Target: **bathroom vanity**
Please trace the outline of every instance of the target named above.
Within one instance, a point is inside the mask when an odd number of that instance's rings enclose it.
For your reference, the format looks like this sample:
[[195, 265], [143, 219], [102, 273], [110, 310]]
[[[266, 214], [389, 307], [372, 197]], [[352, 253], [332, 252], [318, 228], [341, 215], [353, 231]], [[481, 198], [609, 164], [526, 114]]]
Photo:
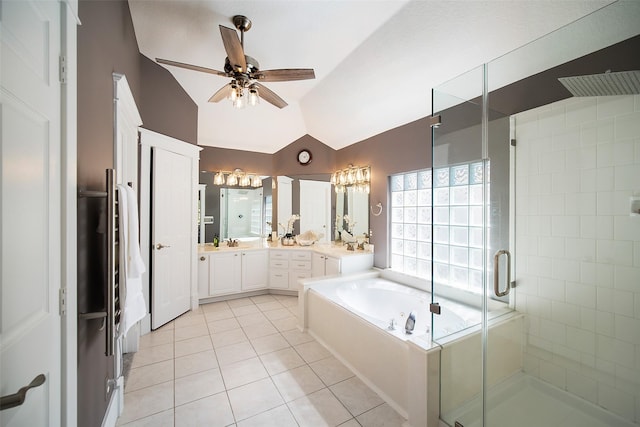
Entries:
[[198, 295], [201, 302], [207, 302], [234, 297], [258, 291], [262, 292], [269, 291], [284, 293], [297, 294], [298, 280], [314, 277], [346, 274], [368, 270], [373, 267], [373, 252], [360, 250], [349, 251], [343, 245], [284, 246], [277, 244], [268, 244], [263, 242], [249, 243], [242, 242], [239, 247], [228, 247], [223, 243], [219, 248], [209, 244], [198, 246]]

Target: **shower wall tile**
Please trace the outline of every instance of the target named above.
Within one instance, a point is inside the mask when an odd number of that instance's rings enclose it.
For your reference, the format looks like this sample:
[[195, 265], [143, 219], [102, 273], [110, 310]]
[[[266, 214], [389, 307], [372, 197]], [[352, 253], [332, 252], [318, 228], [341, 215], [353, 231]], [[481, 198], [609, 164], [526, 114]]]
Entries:
[[634, 97], [626, 96], [611, 96], [607, 97], [597, 97], [597, 115], [598, 119], [611, 118], [629, 113], [634, 110]]
[[516, 116], [517, 159], [516, 182], [516, 249], [517, 309], [526, 313], [524, 370], [634, 422], [640, 422], [640, 219], [629, 215], [629, 196], [640, 193], [640, 95], [591, 98], [572, 98]]
[[628, 165], [615, 166], [614, 177], [615, 187], [614, 187], [616, 191], [624, 190], [628, 190], [632, 191], [636, 190], [637, 186], [640, 181], [640, 171], [637, 165], [633, 164]]
[[597, 104], [595, 98], [582, 98], [581, 101], [575, 103], [575, 104], [566, 106], [566, 125], [570, 127], [584, 123], [595, 121], [597, 118]]
[[640, 133], [640, 112], [636, 112], [624, 115], [616, 117], [615, 122], [614, 135], [617, 140], [632, 138], [637, 138]]
[[616, 166], [629, 164], [633, 164], [635, 159], [635, 144], [633, 140], [626, 141], [617, 141], [614, 146], [613, 161]]
[[635, 412], [635, 403], [633, 397], [625, 393], [623, 393], [613, 387], [609, 387], [605, 385], [600, 385], [598, 392], [598, 404], [610, 410], [615, 413], [617, 413], [627, 419], [633, 419]]

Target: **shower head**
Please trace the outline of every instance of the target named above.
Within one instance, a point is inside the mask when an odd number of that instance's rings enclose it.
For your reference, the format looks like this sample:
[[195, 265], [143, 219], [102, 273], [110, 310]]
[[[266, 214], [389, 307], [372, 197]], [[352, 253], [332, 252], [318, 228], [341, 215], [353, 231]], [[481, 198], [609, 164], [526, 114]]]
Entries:
[[582, 97], [587, 96], [606, 96], [623, 95], [640, 94], [640, 70], [632, 70], [634, 71], [612, 72], [608, 72], [600, 74], [567, 77], [563, 77], [558, 79], [569, 91], [574, 96]]

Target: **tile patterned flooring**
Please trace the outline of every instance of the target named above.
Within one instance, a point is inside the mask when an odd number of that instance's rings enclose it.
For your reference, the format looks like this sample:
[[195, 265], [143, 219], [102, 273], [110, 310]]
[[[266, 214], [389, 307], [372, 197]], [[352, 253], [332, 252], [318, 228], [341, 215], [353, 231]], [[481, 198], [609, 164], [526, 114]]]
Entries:
[[125, 387], [125, 407], [117, 426], [188, 426], [287, 427], [291, 426], [400, 427], [406, 421], [311, 336], [297, 329], [297, 296], [262, 295], [202, 305], [196, 310], [185, 314], [159, 329], [141, 338], [140, 349], [134, 356]]

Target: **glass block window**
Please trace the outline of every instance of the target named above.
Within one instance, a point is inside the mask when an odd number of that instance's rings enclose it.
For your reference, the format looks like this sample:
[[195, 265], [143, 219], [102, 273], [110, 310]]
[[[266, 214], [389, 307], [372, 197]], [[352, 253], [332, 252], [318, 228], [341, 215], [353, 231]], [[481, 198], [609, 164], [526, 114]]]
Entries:
[[482, 161], [394, 175], [390, 176], [391, 206], [391, 268], [404, 273], [426, 279], [431, 277], [433, 264], [433, 278], [437, 283], [477, 292], [481, 292], [483, 262], [482, 261], [482, 214], [484, 202], [483, 185], [483, 166]]

